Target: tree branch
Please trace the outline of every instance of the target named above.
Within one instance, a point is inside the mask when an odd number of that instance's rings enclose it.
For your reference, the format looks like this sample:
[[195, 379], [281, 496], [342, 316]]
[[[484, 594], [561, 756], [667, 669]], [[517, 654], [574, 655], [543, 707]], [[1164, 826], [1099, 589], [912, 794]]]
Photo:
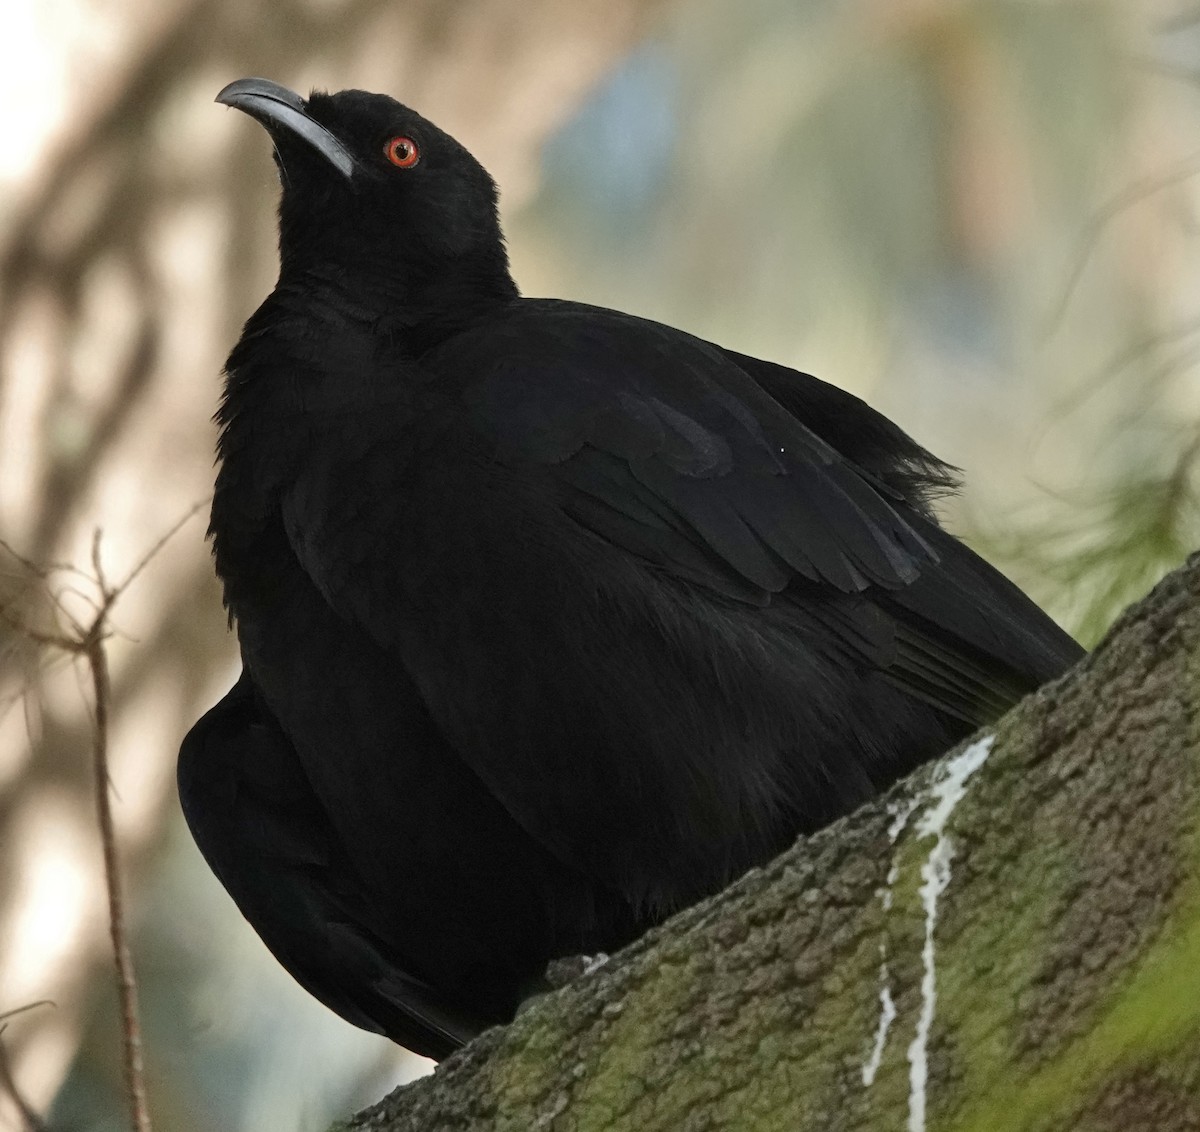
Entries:
[[890, 793], [636, 942], [597, 971], [531, 1005], [509, 1028], [491, 1030], [429, 1077], [399, 1090], [341, 1127], [358, 1132], [529, 1131], [678, 1132], [911, 1129], [1183, 1132], [1200, 1126], [1200, 555], [1125, 614], [1097, 650], [1068, 675], [1020, 704], [990, 731], [909, 778]]

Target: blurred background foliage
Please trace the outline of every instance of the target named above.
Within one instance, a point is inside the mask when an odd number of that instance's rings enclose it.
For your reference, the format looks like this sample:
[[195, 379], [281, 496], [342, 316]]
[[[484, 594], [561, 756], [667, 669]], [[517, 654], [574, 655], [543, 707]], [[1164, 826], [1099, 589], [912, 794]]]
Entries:
[[[30, 561], [88, 563], [93, 529], [102, 527], [105, 569], [115, 579], [211, 488], [214, 410], [223, 355], [274, 278], [274, 174], [260, 129], [210, 101], [227, 80], [259, 73], [300, 88], [357, 86], [391, 92], [457, 134], [498, 177], [515, 273], [526, 293], [572, 297], [632, 311], [815, 373], [865, 397], [966, 474], [966, 493], [944, 507], [949, 522], [1090, 644], [1123, 607], [1200, 543], [1196, 493], [1200, 446], [1200, 9], [1185, 0], [659, 0], [275, 0], [10, 0], [0, 21], [0, 538]], [[198, 517], [184, 526], [123, 598], [116, 615], [112, 781], [131, 896], [153, 1114], [161, 1130], [315, 1129], [428, 1066], [328, 1015], [281, 973], [202, 864], [182, 827], [173, 788], [174, 755], [184, 730], [231, 682], [237, 666]], [[87, 752], [90, 713], [74, 668], [0, 625], [0, 1013], [43, 998], [55, 1003], [11, 1018], [2, 1039], [21, 1090], [56, 1130], [126, 1127]], [[0, 553], [0, 605], [39, 625], [54, 615], [45, 581]], [[48, 585], [71, 608], [86, 580], [57, 573]], [[15, 1109], [0, 1098], [0, 1128], [21, 1128]]]

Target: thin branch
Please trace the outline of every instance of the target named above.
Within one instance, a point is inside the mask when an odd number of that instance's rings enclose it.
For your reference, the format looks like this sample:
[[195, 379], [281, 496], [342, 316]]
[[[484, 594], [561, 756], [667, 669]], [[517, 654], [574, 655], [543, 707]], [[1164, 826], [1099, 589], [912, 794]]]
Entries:
[[1045, 320], [1045, 334], [1049, 335], [1061, 324], [1089, 260], [1106, 228], [1129, 209], [1160, 192], [1186, 181], [1200, 172], [1200, 153], [1193, 153], [1168, 173], [1143, 178], [1119, 193], [1090, 218], [1085, 225], [1075, 258], [1058, 301]]
[[1162, 503], [1163, 512], [1169, 517], [1174, 515], [1187, 495], [1193, 470], [1200, 456], [1200, 430], [1197, 430], [1189, 443], [1179, 455], [1165, 485]]
[[101, 599], [97, 614], [79, 637], [38, 631], [13, 619], [5, 609], [0, 608], [0, 617], [31, 641], [83, 658], [90, 668], [94, 695], [93, 759], [94, 789], [108, 901], [110, 930], [122, 1024], [123, 1064], [129, 1099], [133, 1132], [152, 1132], [146, 1098], [136, 980], [128, 945], [124, 914], [124, 899], [115, 828], [109, 792], [108, 755], [108, 730], [111, 683], [104, 642], [107, 636], [107, 617], [118, 592], [108, 587], [99, 560], [99, 531], [93, 543], [93, 563]]
[[182, 517], [171, 527], [151, 546], [120, 583], [111, 592], [109, 606], [116, 601], [182, 527], [204, 508], [210, 504], [213, 498], [211, 494], [194, 503]]
[[100, 550], [101, 550], [102, 530], [98, 527], [94, 529], [91, 550], [91, 558], [93, 569], [93, 575], [97, 586], [107, 605], [110, 591], [103, 568]]
[[45, 1006], [53, 1007], [57, 1005], [53, 1000], [40, 999], [0, 1013], [0, 1035], [4, 1032], [7, 1022], [13, 1018], [32, 1010]]
[[[92, 672], [94, 695], [95, 724], [93, 732], [93, 763], [98, 822], [100, 827], [109, 907], [110, 932], [118, 986], [124, 1044], [124, 1069], [134, 1132], [152, 1132], [146, 1098], [141, 1036], [137, 1002], [137, 988], [124, 919], [124, 900], [117, 848], [116, 833], [108, 787], [109, 780], [107, 743], [109, 706], [111, 702], [111, 683], [103, 632], [104, 613], [94, 623], [82, 650]], [[98, 570], [98, 580], [103, 584], [98, 565], [98, 541], [94, 557]], [[105, 596], [105, 612], [109, 606], [112, 590]]]
[[[0, 619], [29, 641], [85, 660], [91, 675], [94, 704], [93, 751], [94, 793], [108, 900], [110, 934], [120, 1008], [123, 1045], [123, 1066], [130, 1107], [133, 1132], [152, 1132], [147, 1102], [136, 981], [125, 921], [125, 901], [110, 793], [108, 761], [108, 735], [112, 687], [105, 642], [110, 634], [109, 615], [118, 599], [174, 535], [208, 503], [210, 497], [198, 501], [154, 543], [119, 584], [109, 584], [101, 554], [102, 530], [94, 531], [91, 549], [92, 581], [97, 594], [90, 623], [82, 626], [57, 599], [54, 606], [70, 625], [74, 635], [59, 631], [49, 632], [33, 628], [12, 615], [8, 607], [0, 606]], [[45, 582], [52, 572], [20, 556], [5, 543], [0, 546], [35, 577]], [[42, 1129], [44, 1125], [30, 1123], [30, 1110], [17, 1102], [30, 1129]], [[2, 1068], [11, 1093], [17, 1097], [6, 1067]]]
[[[7, 1051], [2, 1039], [7, 1026], [0, 1026], [0, 1088], [9, 1098], [19, 1113], [28, 1132], [49, 1132], [48, 1126], [24, 1097], [17, 1084], [9, 1063]], [[0, 1016], [6, 1018], [42, 1003], [35, 1003]]]

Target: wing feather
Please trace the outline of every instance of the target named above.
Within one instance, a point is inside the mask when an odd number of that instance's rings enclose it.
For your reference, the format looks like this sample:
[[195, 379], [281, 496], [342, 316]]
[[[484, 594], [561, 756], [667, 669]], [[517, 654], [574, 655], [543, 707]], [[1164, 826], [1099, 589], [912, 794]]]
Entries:
[[[563, 510], [588, 529], [678, 578], [754, 606], [824, 597], [864, 598], [875, 612], [870, 647], [862, 644], [860, 600], [833, 603], [835, 627], [859, 661], [878, 667], [911, 693], [973, 726], [993, 717], [1079, 656], [1081, 649], [1012, 584], [939, 527], [931, 512], [932, 501], [956, 486], [952, 470], [859, 400], [804, 373], [726, 350], [658, 324], [575, 304], [534, 301], [506, 317], [503, 365], [482, 368], [466, 392], [476, 425], [509, 461], [538, 463], [564, 487]], [[489, 354], [487, 326], [458, 338], [433, 364], [452, 369]]]

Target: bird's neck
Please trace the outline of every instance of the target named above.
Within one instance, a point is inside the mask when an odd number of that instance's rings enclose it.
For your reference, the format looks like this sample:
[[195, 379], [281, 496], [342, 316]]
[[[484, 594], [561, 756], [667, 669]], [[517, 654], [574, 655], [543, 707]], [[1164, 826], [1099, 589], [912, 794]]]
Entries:
[[397, 350], [415, 356], [516, 298], [520, 295], [502, 255], [496, 263], [442, 261], [436, 273], [401, 275], [391, 271], [373, 271], [369, 265], [283, 263], [273, 299], [284, 306], [294, 305], [313, 313], [319, 311], [345, 324], [354, 324], [393, 343]]

